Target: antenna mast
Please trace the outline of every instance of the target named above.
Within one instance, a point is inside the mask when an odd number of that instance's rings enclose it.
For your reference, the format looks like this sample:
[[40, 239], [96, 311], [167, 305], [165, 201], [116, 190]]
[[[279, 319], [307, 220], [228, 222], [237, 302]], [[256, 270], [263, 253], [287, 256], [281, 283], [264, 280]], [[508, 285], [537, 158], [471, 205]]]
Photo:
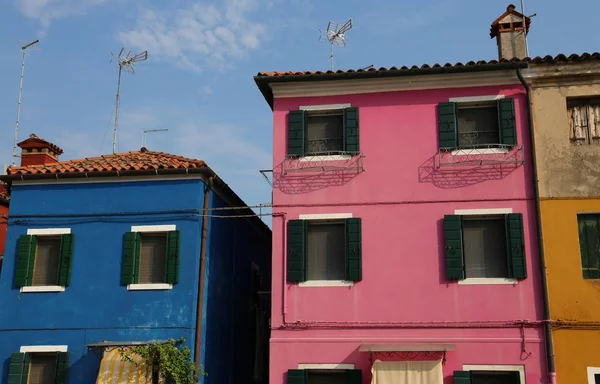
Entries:
[[151, 129], [147, 130], [143, 130], [142, 147], [145, 147], [146, 145], [146, 134], [150, 132], [150, 133], [157, 132], [161, 132], [168, 131], [168, 129]]
[[113, 154], [116, 153], [117, 134], [118, 126], [118, 116], [120, 99], [120, 95], [121, 73], [124, 68], [128, 73], [135, 74], [134, 67], [136, 62], [142, 61], [146, 60], [148, 56], [148, 52], [146, 51], [132, 56], [130, 50], [126, 56], [122, 56], [124, 48], [122, 48], [117, 58], [119, 67], [118, 78], [118, 83], [116, 97], [116, 101], [115, 120], [113, 132]]
[[36, 40], [25, 45], [21, 47], [22, 55], [22, 61], [21, 70], [19, 91], [18, 102], [17, 114], [16, 119], [15, 133], [13, 151], [12, 161], [12, 165], [15, 165], [15, 160], [17, 156], [17, 149], [18, 135], [20, 116], [23, 83], [25, 64], [25, 59], [26, 49], [38, 43], [40, 39], [36, 39]]
[[346, 46], [346, 40], [345, 35], [352, 27], [352, 19], [350, 19], [340, 27], [339, 23], [333, 22], [330, 21], [326, 30], [320, 30], [321, 34], [320, 39], [325, 39], [329, 42], [330, 46], [330, 54], [331, 70], [334, 70], [334, 44], [340, 46]]

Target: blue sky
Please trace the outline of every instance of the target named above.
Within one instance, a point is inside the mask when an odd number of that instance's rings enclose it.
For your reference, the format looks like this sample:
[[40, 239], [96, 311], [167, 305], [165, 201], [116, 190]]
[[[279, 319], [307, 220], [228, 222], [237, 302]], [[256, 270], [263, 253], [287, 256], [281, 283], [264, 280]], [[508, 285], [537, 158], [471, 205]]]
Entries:
[[[271, 112], [251, 79], [258, 71], [281, 70], [328, 70], [328, 45], [319, 39], [319, 28], [324, 28], [329, 20], [341, 22], [351, 17], [355, 28], [348, 33], [348, 46], [336, 50], [336, 69], [358, 68], [370, 65], [386, 66], [496, 59], [496, 42], [489, 38], [489, 24], [506, 9], [509, 1], [487, 0], [344, 0], [244, 0], [198, 1], [176, 0], [3, 0], [0, 6], [0, 131], [0, 164], [10, 164], [16, 113], [22, 44], [40, 37], [41, 43], [27, 53], [24, 89], [19, 138], [24, 139], [31, 131], [65, 149], [62, 160], [111, 153], [112, 127], [118, 66], [110, 62], [111, 52], [118, 53], [121, 47], [137, 52], [149, 50], [149, 59], [137, 67], [135, 75], [123, 74], [118, 151], [139, 150], [142, 130], [168, 128], [169, 132], [149, 134], [146, 141], [149, 149], [203, 159], [224, 178], [249, 205], [270, 202], [270, 188], [257, 170], [271, 168], [272, 131]], [[526, 0], [526, 14], [536, 13], [529, 38], [531, 56], [600, 51], [599, 23], [600, 3], [596, 0], [574, 0], [568, 3], [544, 0]]]

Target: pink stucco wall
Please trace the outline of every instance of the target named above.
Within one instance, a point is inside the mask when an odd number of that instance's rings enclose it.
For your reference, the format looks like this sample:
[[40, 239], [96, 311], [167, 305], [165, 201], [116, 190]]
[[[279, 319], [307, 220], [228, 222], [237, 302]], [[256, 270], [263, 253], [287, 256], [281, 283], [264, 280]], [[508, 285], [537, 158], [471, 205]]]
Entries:
[[[444, 372], [450, 384], [452, 371], [462, 369], [462, 364], [499, 364], [524, 365], [528, 382], [539, 382], [545, 368], [543, 344], [539, 323], [524, 329], [526, 353], [522, 353], [521, 328], [504, 328], [505, 323], [522, 320], [540, 323], [542, 313], [530, 155], [528, 149], [526, 94], [521, 86], [506, 86], [378, 93], [323, 97], [275, 99], [274, 108], [274, 211], [283, 214], [273, 218], [273, 257], [271, 367], [270, 383], [285, 383], [285, 372], [301, 363], [352, 363], [363, 369], [364, 383], [370, 382], [370, 365], [367, 354], [357, 351], [361, 343], [454, 343], [457, 351], [448, 352]], [[475, 208], [510, 208], [523, 214], [528, 277], [514, 285], [462, 285], [446, 279], [442, 222], [444, 214], [453, 214], [455, 209], [471, 209]], [[433, 164], [438, 147], [437, 104], [453, 97], [499, 95], [516, 98], [518, 143], [524, 146], [525, 165], [496, 165], [467, 170], [461, 169], [439, 171]], [[285, 283], [285, 223], [303, 214], [350, 213], [362, 219], [363, 280], [350, 287], [302, 287]], [[282, 163], [286, 154], [287, 112], [301, 106], [346, 103], [360, 108], [360, 149], [364, 156], [364, 173], [282, 173]], [[283, 323], [303, 323], [302, 331]], [[317, 330], [313, 323], [321, 323]]]

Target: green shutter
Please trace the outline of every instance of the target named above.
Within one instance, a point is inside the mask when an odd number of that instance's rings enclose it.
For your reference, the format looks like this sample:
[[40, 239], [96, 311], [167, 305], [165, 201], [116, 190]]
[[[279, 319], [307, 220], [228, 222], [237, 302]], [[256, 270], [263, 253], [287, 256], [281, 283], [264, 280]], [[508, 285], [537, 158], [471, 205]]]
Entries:
[[362, 384], [362, 371], [359, 369], [350, 369], [345, 371], [346, 379], [346, 381], [345, 379], [346, 384]]
[[21, 235], [19, 239], [16, 266], [14, 280], [15, 287], [31, 286], [33, 281], [34, 266], [37, 243], [37, 239], [36, 236], [25, 235]]
[[288, 369], [287, 380], [287, 384], [306, 384], [307, 382], [307, 374], [306, 370], [294, 369], [290, 369], [289, 371]]
[[69, 352], [58, 352], [57, 355], [57, 362], [56, 369], [55, 384], [67, 384], [68, 380], [69, 358]]
[[303, 156], [306, 150], [307, 130], [308, 121], [307, 116], [307, 112], [302, 110], [289, 111], [288, 120], [288, 156]]
[[173, 284], [178, 284], [179, 267], [180, 247], [180, 231], [169, 231], [167, 234], [167, 251], [166, 260], [165, 279], [166, 283]]
[[27, 384], [28, 378], [30, 359], [29, 355], [25, 353], [12, 353], [9, 363], [8, 376], [7, 384]]
[[306, 280], [306, 269], [307, 237], [307, 220], [291, 220], [288, 222], [287, 247], [287, 281], [293, 283], [298, 282], [302, 282]]
[[70, 285], [70, 280], [71, 274], [73, 253], [74, 241], [74, 235], [70, 234], [62, 234], [61, 237], [60, 260], [59, 261], [58, 277], [57, 281], [60, 286], [66, 287]]
[[600, 279], [600, 232], [599, 223], [600, 215], [592, 214], [584, 214], [582, 215], [578, 215], [578, 222], [580, 251], [583, 275], [584, 279]]
[[509, 145], [513, 146], [517, 144], [515, 110], [514, 103], [514, 99], [510, 98], [505, 98], [497, 101], [498, 117], [499, 128], [500, 132], [501, 144]]
[[361, 232], [361, 218], [350, 218], [345, 220], [346, 236], [346, 281], [362, 281], [362, 255]]
[[458, 147], [457, 125], [456, 108], [456, 104], [453, 102], [444, 102], [438, 104], [438, 119], [439, 141], [439, 149], [454, 149]]
[[444, 215], [444, 222], [445, 246], [446, 277], [451, 280], [459, 280], [465, 278], [464, 266], [463, 247], [462, 218], [460, 215]]
[[138, 232], [127, 232], [124, 237], [124, 242], [121, 277], [121, 285], [135, 284], [138, 282], [139, 272], [140, 246], [140, 237]]
[[511, 278], [524, 279], [527, 277], [525, 252], [524, 243], [523, 222], [522, 213], [506, 214], [506, 226], [507, 248], [508, 257], [511, 268]]
[[454, 380], [454, 384], [471, 384], [471, 372], [469, 371], [454, 371], [454, 376], [453, 374]]
[[351, 107], [349, 108], [345, 108], [343, 112], [344, 118], [344, 151], [352, 153], [357, 153], [360, 151], [359, 140], [359, 111], [357, 107]]

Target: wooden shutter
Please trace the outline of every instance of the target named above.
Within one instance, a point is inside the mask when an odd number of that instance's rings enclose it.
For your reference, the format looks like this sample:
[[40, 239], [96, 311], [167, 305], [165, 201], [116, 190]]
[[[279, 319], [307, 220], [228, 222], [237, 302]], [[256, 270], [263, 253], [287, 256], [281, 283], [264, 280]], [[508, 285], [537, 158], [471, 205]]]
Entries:
[[454, 376], [453, 374], [454, 380], [454, 384], [471, 384], [471, 372], [469, 371], [454, 371]]
[[288, 118], [288, 156], [304, 156], [306, 151], [307, 132], [308, 120], [307, 111], [299, 110], [289, 111]]
[[362, 371], [359, 369], [348, 369], [350, 370], [346, 370], [346, 378], [345, 382], [348, 384], [362, 384]]
[[138, 282], [139, 272], [140, 246], [140, 237], [138, 232], [127, 232], [124, 237], [124, 242], [121, 277], [121, 285], [135, 284]]
[[456, 110], [456, 104], [453, 102], [444, 102], [438, 104], [438, 119], [439, 141], [439, 149], [454, 149], [458, 147], [457, 123]]
[[16, 287], [31, 286], [33, 281], [34, 268], [35, 262], [35, 257], [37, 245], [37, 240], [36, 236], [26, 235], [21, 235], [19, 239], [14, 283]]
[[459, 215], [444, 215], [445, 250], [446, 272], [447, 278], [451, 280], [459, 280], [465, 278], [464, 266], [463, 247], [462, 217]]
[[511, 268], [511, 277], [517, 279], [524, 279], [527, 277], [526, 264], [526, 260], [524, 242], [523, 219], [521, 213], [516, 213], [512, 214], [507, 214], [505, 219], [506, 227], [507, 249], [509, 264]]
[[307, 242], [307, 220], [289, 220], [287, 227], [287, 281], [291, 283], [302, 282], [306, 280]]
[[68, 380], [69, 358], [69, 352], [58, 352], [57, 356], [56, 375], [55, 384], [67, 384]]
[[497, 101], [498, 117], [499, 128], [500, 132], [501, 144], [509, 145], [513, 146], [517, 144], [516, 129], [516, 122], [514, 102], [514, 98], [505, 98]]
[[362, 264], [361, 219], [359, 218], [350, 218], [345, 220], [346, 234], [346, 280], [351, 281], [362, 281]]
[[166, 247], [167, 251], [166, 258], [166, 268], [165, 279], [166, 283], [173, 284], [177, 284], [178, 282], [179, 269], [180, 247], [180, 231], [171, 231], [167, 233], [167, 243]]
[[343, 109], [344, 127], [344, 151], [352, 153], [357, 153], [360, 151], [359, 140], [359, 111], [357, 107], [351, 107]]
[[74, 244], [74, 235], [70, 234], [62, 234], [61, 237], [60, 254], [58, 270], [58, 275], [57, 282], [59, 286], [66, 287], [70, 285], [70, 281], [72, 265], [73, 250]]
[[289, 371], [288, 369], [287, 380], [287, 384], [306, 384], [307, 382], [307, 374], [306, 370], [296, 369], [290, 369]]
[[600, 215], [592, 214], [585, 214], [583, 215], [578, 215], [578, 221], [579, 237], [580, 251], [583, 275], [584, 279], [599, 279], [600, 277]]
[[7, 384], [27, 384], [29, 371], [30, 359], [29, 355], [25, 353], [12, 353], [9, 363], [8, 376]]

